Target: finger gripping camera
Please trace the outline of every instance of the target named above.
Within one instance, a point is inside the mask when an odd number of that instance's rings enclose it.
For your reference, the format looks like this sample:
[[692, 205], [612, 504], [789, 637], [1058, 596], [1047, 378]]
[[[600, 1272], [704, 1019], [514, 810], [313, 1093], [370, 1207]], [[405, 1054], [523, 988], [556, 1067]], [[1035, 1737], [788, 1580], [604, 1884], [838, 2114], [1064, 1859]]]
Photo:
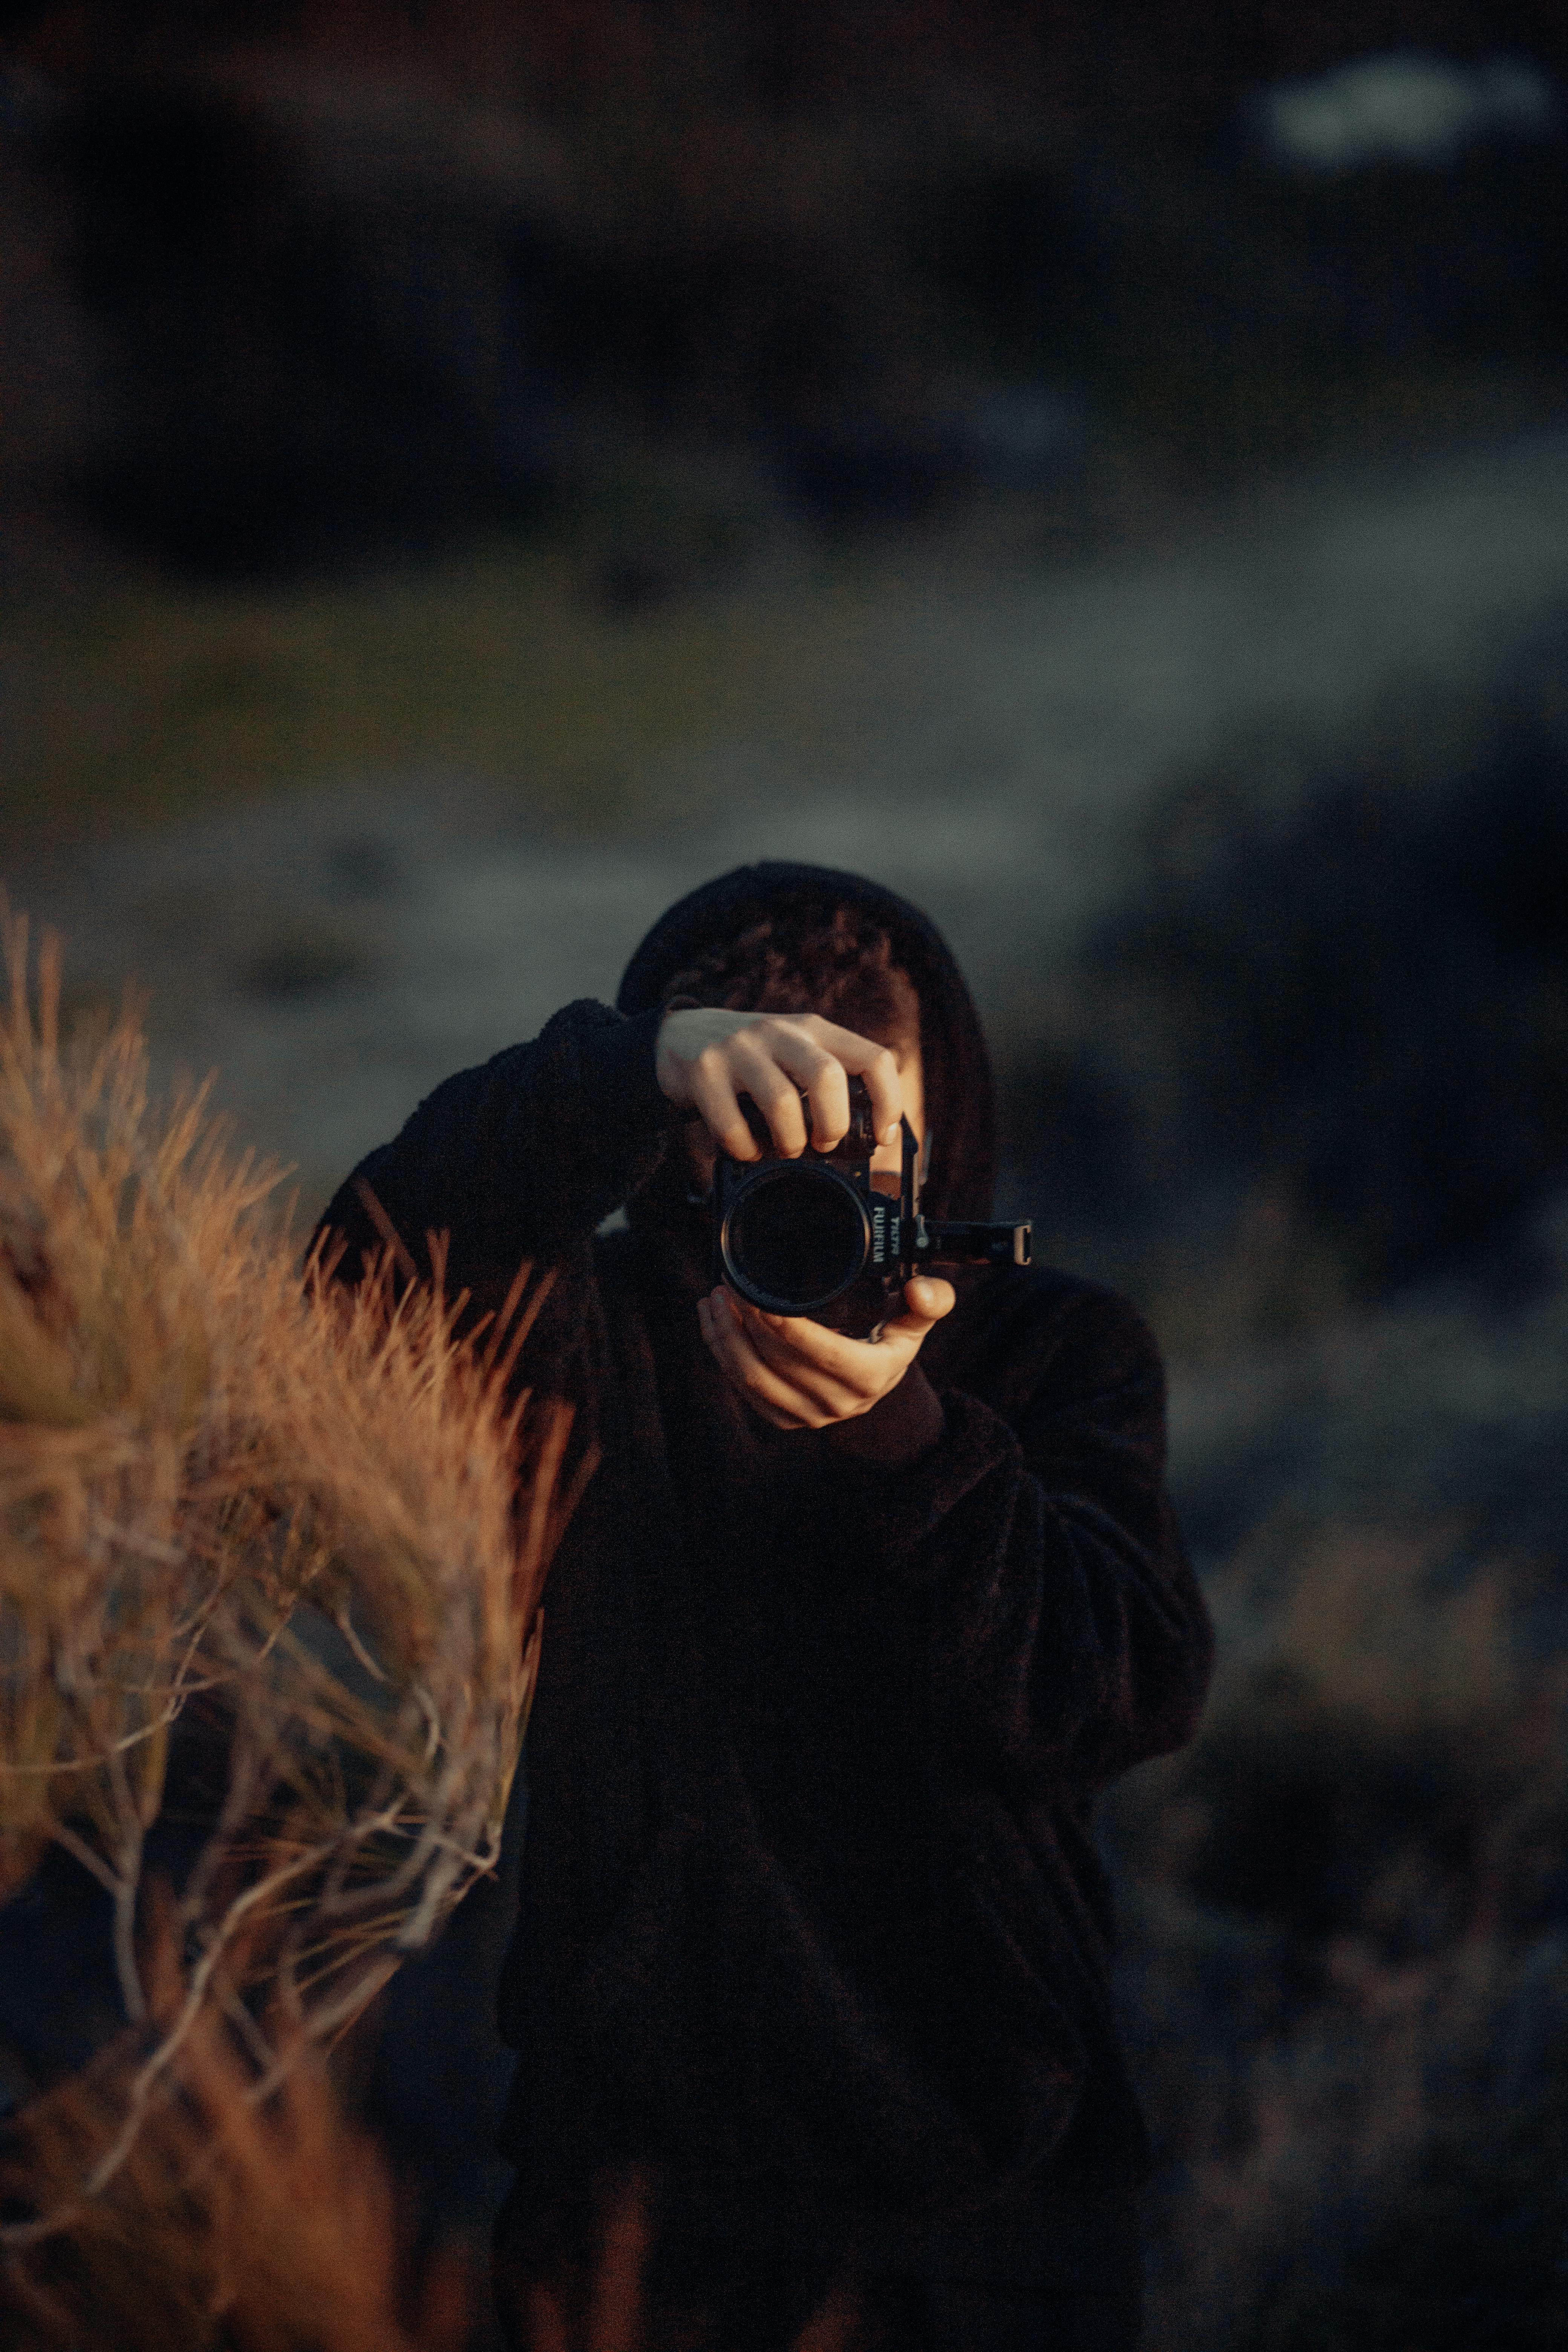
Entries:
[[743, 1163], [721, 1153], [716, 1163], [712, 1195], [714, 1276], [766, 1313], [809, 1318], [850, 1336], [868, 1337], [900, 1308], [903, 1285], [916, 1274], [947, 1266], [1024, 1266], [1031, 1262], [1031, 1225], [926, 1219], [920, 1208], [920, 1150], [907, 1119], [903, 1122], [900, 1173], [871, 1169], [876, 1142], [870, 1097], [862, 1079], [850, 1081], [850, 1125], [843, 1139], [827, 1151], [809, 1146], [799, 1159], [781, 1159], [773, 1150], [766, 1121], [748, 1098], [741, 1106], [765, 1157]]

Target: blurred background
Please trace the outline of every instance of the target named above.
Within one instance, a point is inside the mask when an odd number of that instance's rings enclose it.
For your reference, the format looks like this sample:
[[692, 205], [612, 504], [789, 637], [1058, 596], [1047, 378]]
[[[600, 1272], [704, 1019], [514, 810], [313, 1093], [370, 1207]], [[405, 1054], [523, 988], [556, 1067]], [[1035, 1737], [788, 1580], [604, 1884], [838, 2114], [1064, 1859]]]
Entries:
[[[1131, 1291], [1171, 1357], [1175, 1487], [1223, 1631], [1220, 1685], [1195, 1748], [1129, 1781], [1107, 1819], [1126, 1917], [1122, 2001], [1159, 2147], [1150, 2212], [1151, 2343], [1161, 2352], [1431, 2352], [1568, 2340], [1568, 19], [1552, 0], [1341, 0], [1198, 8], [1177, 0], [7, 0], [0, 14], [0, 868], [13, 902], [65, 931], [72, 1019], [142, 990], [162, 1075], [214, 1067], [242, 1136], [293, 1163], [301, 1221], [435, 1082], [614, 983], [642, 928], [680, 890], [744, 856], [789, 854], [866, 869], [929, 908], [973, 973], [1001, 1066], [1008, 1213], [1034, 1213], [1038, 1253]], [[438, 2229], [476, 2239], [494, 2181], [462, 2148], [476, 2050], [458, 2032], [404, 2062], [403, 2144]]]

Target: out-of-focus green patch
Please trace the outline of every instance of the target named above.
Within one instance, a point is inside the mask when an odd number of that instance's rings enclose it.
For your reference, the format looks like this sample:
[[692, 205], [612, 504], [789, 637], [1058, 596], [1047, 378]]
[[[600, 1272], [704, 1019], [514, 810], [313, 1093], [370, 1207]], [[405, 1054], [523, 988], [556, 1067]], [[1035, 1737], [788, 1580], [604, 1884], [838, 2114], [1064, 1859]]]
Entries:
[[869, 599], [850, 582], [825, 581], [801, 593], [734, 586], [620, 607], [584, 582], [580, 553], [543, 547], [487, 551], [441, 566], [325, 585], [201, 588], [146, 577], [40, 600], [0, 616], [0, 672], [12, 681], [12, 719], [0, 755], [5, 820], [11, 827], [68, 835], [93, 824], [160, 822], [288, 784], [436, 767], [467, 772], [513, 789], [531, 822], [575, 834], [695, 814], [701, 754], [736, 734], [810, 747], [853, 666]]

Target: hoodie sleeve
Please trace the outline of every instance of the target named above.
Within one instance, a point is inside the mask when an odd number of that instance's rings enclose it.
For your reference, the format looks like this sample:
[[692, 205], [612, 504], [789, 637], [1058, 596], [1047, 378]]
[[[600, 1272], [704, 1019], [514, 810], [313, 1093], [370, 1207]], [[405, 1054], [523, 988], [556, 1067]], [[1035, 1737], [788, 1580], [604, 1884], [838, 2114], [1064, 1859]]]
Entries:
[[343, 1272], [353, 1279], [362, 1260], [395, 1235], [423, 1272], [428, 1265], [428, 1237], [446, 1233], [455, 1237], [452, 1278], [465, 1282], [489, 1270], [510, 1272], [525, 1258], [549, 1262], [586, 1243], [597, 1225], [646, 1181], [663, 1156], [669, 1108], [657, 1086], [653, 1058], [660, 1010], [627, 1018], [587, 999], [557, 1013], [536, 1040], [504, 1050], [484, 1065], [452, 1076], [422, 1102], [393, 1141], [369, 1153], [333, 1197], [318, 1228], [344, 1237]]
[[958, 1385], [940, 1389], [942, 1431], [909, 1465], [893, 1470], [840, 1453], [832, 1483], [859, 1533], [861, 1556], [890, 1593], [921, 1591], [929, 1612], [931, 1681], [937, 1721], [978, 1771], [1037, 1794], [1099, 1785], [1141, 1760], [1179, 1747], [1194, 1731], [1212, 1669], [1212, 1630], [1164, 1489], [1164, 1380], [1155, 1342], [1133, 1310], [1112, 1294], [1075, 1287], [1064, 1300], [1037, 1299], [985, 1356], [982, 1396]]

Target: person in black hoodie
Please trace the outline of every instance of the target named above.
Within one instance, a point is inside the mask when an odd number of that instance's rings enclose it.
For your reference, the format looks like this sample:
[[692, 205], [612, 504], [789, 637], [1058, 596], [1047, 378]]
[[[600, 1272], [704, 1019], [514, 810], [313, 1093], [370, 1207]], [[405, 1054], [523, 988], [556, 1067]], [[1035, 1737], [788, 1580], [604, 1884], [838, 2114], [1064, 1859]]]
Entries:
[[[782, 1148], [799, 1148], [797, 1099], [757, 1040], [805, 1034], [828, 1061], [866, 1069], [882, 1128], [918, 1078], [927, 1131], [925, 1206], [934, 1217], [988, 1215], [994, 1153], [992, 1078], [975, 1009], [944, 941], [912, 906], [858, 877], [779, 864], [742, 867], [679, 902], [637, 950], [614, 1009], [572, 1004], [533, 1040], [446, 1082], [343, 1186], [325, 1213], [352, 1280], [393, 1229], [416, 1256], [447, 1234], [447, 1284], [497, 1307], [524, 1258], [554, 1276], [528, 1350], [533, 1387], [567, 1397], [599, 1462], [551, 1571], [541, 1674], [529, 1735], [521, 1915], [500, 1984], [500, 2030], [521, 2056], [501, 2139], [517, 2178], [496, 2232], [500, 2303], [514, 2343], [528, 2343], [529, 2281], [581, 2278], [607, 2193], [635, 2178], [652, 2199], [652, 2343], [783, 2348], [832, 2288], [855, 2293], [866, 2337], [897, 2351], [1126, 2350], [1138, 2335], [1135, 2190], [1148, 2159], [1108, 1997], [1111, 1910], [1089, 1823], [1094, 1794], [1121, 1770], [1188, 1738], [1207, 1686], [1212, 1634], [1163, 1488], [1163, 1381], [1153, 1340], [1124, 1301], [1049, 1269], [992, 1270], [911, 1286], [905, 1314], [879, 1342], [847, 1342], [848, 1386], [818, 1370], [826, 1335], [739, 1314], [710, 1285], [700, 1108], [739, 1152], [750, 1142], [726, 1108], [753, 1066]], [[693, 1064], [704, 1037], [731, 1092]], [[816, 1014], [770, 1030], [738, 1014]]]

